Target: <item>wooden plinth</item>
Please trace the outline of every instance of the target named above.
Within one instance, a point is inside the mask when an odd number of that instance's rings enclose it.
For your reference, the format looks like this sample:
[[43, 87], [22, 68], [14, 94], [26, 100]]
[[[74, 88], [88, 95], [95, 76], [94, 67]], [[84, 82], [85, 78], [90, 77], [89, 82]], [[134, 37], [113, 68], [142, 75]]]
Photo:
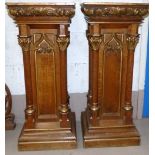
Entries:
[[[48, 123], [48, 128], [45, 129], [45, 128], [26, 129], [23, 127], [21, 134], [18, 141], [18, 149], [21, 151], [36, 150], [61, 149], [69, 149], [76, 148], [76, 129], [75, 118], [75, 114], [73, 111], [70, 116], [71, 125], [70, 128], [50, 128], [50, 123]], [[51, 125], [52, 127], [52, 124]]]
[[127, 146], [140, 145], [140, 136], [137, 130], [134, 125], [119, 126], [97, 127], [89, 127], [88, 124], [86, 114], [85, 112], [82, 112], [81, 117], [82, 127], [83, 141], [83, 145], [85, 148], [102, 147], [108, 147], [123, 146]]

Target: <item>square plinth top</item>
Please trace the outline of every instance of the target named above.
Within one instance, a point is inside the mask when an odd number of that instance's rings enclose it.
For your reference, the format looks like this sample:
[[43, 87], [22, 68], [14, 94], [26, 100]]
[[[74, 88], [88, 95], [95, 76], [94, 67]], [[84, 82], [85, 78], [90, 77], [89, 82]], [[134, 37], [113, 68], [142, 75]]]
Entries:
[[93, 2], [95, 3], [87, 2], [89, 3], [82, 3], [81, 5], [81, 9], [85, 16], [85, 18], [88, 22], [97, 21], [108, 21], [108, 19], [116, 21], [134, 21], [141, 22], [142, 19], [147, 15], [148, 15], [149, 5], [146, 3], [103, 3], [101, 2], [97, 3]]
[[6, 3], [6, 4], [8, 11], [9, 15], [18, 23], [19, 23], [22, 21], [38, 21], [42, 22], [44, 21], [48, 22], [53, 21], [68, 21], [74, 16], [75, 12], [75, 4], [73, 3]]

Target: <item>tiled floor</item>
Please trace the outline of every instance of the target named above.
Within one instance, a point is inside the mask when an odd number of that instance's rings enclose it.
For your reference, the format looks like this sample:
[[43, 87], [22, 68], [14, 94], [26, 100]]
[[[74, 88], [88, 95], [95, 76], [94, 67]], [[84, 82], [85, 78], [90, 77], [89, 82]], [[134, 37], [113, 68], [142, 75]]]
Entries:
[[77, 128], [78, 144], [78, 148], [73, 150], [58, 150], [40, 151], [31, 151], [19, 152], [17, 148], [17, 141], [22, 125], [20, 124], [17, 125], [15, 130], [10, 131], [6, 131], [6, 155], [48, 155], [148, 155], [149, 153], [149, 120], [147, 119], [143, 119], [141, 120], [136, 120], [135, 123], [141, 135], [141, 145], [139, 146], [121, 147], [103, 148], [98, 148], [84, 149], [82, 146], [82, 142], [81, 127], [79, 121], [77, 124]]

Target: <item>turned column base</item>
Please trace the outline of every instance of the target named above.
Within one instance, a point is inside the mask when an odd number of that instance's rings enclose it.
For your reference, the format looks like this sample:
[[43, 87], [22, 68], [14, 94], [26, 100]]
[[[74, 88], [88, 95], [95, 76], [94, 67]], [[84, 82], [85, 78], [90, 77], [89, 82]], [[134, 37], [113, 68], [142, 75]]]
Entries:
[[[60, 122], [47, 122], [48, 126], [46, 129], [44, 122], [42, 122], [44, 127], [45, 128], [38, 128], [37, 125], [35, 129], [25, 129], [23, 126], [20, 136], [18, 140], [18, 147], [19, 151], [41, 150], [52, 149], [69, 149], [76, 148], [76, 143], [77, 145], [76, 138], [76, 130], [75, 117], [75, 113], [73, 112], [71, 112], [69, 117], [71, 122], [71, 126], [68, 128], [62, 128], [60, 127]], [[59, 126], [59, 127], [52, 128], [54, 127], [52, 126]], [[42, 124], [38, 125], [41, 126], [41, 125]], [[51, 124], [51, 129], [50, 127]]]
[[106, 147], [125, 146], [129, 146], [140, 145], [140, 136], [135, 126], [133, 125], [118, 125], [116, 120], [116, 124], [111, 126], [106, 124], [104, 128], [104, 125], [95, 127], [89, 127], [88, 124], [86, 117], [86, 112], [82, 112], [81, 117], [82, 127], [83, 141], [83, 145], [85, 148], [102, 147]]

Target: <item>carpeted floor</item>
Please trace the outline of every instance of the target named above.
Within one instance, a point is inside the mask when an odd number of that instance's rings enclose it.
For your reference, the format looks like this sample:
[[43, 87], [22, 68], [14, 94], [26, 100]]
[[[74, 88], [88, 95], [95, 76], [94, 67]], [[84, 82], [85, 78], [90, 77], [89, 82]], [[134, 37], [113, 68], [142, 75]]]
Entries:
[[149, 120], [147, 119], [144, 119], [140, 120], [136, 120], [135, 123], [141, 135], [141, 145], [139, 146], [121, 147], [100, 148], [97, 148], [85, 149], [82, 147], [82, 143], [81, 126], [79, 122], [77, 124], [77, 130], [78, 144], [78, 148], [73, 150], [57, 150], [39, 151], [31, 151], [19, 152], [17, 148], [17, 140], [21, 130], [22, 126], [21, 124], [17, 124], [16, 129], [11, 131], [6, 131], [6, 155], [49, 155], [148, 155], [149, 153]]

